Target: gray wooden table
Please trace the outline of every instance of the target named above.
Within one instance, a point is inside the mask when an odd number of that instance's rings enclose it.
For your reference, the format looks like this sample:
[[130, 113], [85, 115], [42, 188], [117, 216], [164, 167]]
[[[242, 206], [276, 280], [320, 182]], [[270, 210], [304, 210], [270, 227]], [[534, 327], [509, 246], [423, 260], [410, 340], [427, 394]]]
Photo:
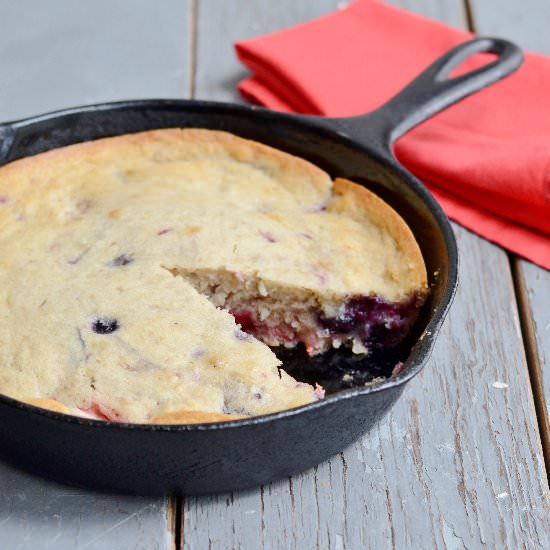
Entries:
[[[428, 548], [550, 548], [550, 518], [547, 468], [550, 464], [550, 434], [548, 416], [550, 401], [550, 273], [512, 255], [454, 224], [461, 253], [460, 290], [429, 365], [375, 431], [335, 457], [305, 473], [251, 491], [206, 498], [133, 498], [94, 494], [38, 479], [0, 463], [0, 548], [65, 549], [191, 549]], [[91, 0], [79, 2], [60, 0], [15, 2], [0, 0], [0, 121], [85, 103], [140, 97], [192, 97], [240, 102], [234, 86], [247, 72], [235, 61], [231, 42], [290, 25], [338, 8], [339, 0], [217, 0]], [[550, 1], [542, 0], [392, 0], [394, 4], [478, 33], [507, 36], [526, 48], [550, 55]]]

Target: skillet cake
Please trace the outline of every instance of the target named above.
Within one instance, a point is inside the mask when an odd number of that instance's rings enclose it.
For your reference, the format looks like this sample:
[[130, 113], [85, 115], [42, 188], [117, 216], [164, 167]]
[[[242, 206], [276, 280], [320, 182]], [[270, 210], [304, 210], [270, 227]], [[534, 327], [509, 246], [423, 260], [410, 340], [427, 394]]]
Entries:
[[269, 346], [304, 346], [311, 356], [333, 347], [348, 346], [356, 353], [369, 353], [375, 347], [393, 347], [407, 335], [427, 294], [426, 272], [420, 250], [408, 226], [392, 208], [367, 189], [344, 179], [332, 180], [325, 172], [306, 161], [258, 143], [223, 132], [198, 129], [164, 129], [98, 140], [61, 148], [13, 162], [0, 169], [0, 308], [4, 321], [0, 327], [0, 392], [37, 406], [88, 417], [130, 422], [185, 423], [230, 420], [299, 406], [323, 398], [323, 390], [295, 380], [285, 373]]

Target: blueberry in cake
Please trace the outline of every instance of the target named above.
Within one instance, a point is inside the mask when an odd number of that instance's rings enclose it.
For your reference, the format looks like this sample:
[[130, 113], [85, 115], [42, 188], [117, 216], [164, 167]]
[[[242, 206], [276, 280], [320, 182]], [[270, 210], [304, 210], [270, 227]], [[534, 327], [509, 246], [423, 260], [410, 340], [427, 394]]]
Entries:
[[323, 389], [290, 378], [269, 346], [305, 346], [310, 357], [343, 345], [362, 355], [379, 346], [396, 346], [409, 331], [427, 294], [426, 272], [420, 250], [409, 228], [393, 209], [367, 189], [344, 179], [332, 180], [325, 172], [306, 161], [258, 143], [221, 132], [198, 129], [165, 129], [109, 138], [62, 148], [10, 163], [0, 169], [0, 308], [4, 321], [0, 327], [0, 393], [46, 408], [87, 417], [129, 422], [180, 423], [230, 420], [303, 405], [323, 397]]

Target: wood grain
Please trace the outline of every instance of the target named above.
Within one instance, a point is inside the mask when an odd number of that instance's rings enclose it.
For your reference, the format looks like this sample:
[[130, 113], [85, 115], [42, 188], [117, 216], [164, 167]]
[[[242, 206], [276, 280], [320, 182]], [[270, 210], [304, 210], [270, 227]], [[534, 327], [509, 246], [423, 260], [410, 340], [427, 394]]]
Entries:
[[[459, 293], [426, 371], [413, 382], [388, 416], [374, 431], [337, 456], [310, 471], [250, 492], [203, 498], [185, 498], [183, 510], [183, 547], [188, 548], [297, 548], [541, 548], [550, 547], [549, 497], [508, 259], [502, 250], [455, 225], [461, 256]], [[199, 98], [228, 100], [235, 97], [231, 89], [244, 73], [235, 63], [230, 44], [237, 38], [259, 34], [317, 14], [301, 4], [299, 14], [293, 14], [294, 1], [271, 2], [242, 0], [231, 4], [234, 15], [213, 9], [213, 1], [199, 3], [196, 94]], [[457, 25], [465, 23], [462, 2], [393, 2]]]
[[[164, 0], [160, 10], [157, 4], [143, 0], [97, 0], [93, 2], [74, 2], [70, 0], [30, 1], [23, 3], [0, 0], [0, 65], [2, 69], [2, 85], [0, 89], [0, 122], [46, 111], [87, 103], [152, 96], [186, 96], [188, 87], [187, 72], [187, 3], [180, 0]], [[173, 517], [167, 499], [136, 498], [101, 495], [66, 487], [35, 478], [0, 462], [0, 549], [85, 549], [146, 550], [172, 548]]]

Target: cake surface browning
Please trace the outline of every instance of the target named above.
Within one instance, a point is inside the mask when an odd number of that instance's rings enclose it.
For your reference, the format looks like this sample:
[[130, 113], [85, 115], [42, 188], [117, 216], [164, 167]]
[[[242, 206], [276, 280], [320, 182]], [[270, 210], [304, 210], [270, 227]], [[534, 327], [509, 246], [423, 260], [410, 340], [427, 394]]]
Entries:
[[[270, 345], [305, 343], [313, 354], [355, 337], [341, 328], [351, 305], [364, 296], [403, 308], [403, 330], [407, 329], [426, 293], [426, 274], [420, 250], [406, 224], [388, 205], [365, 188], [339, 178], [333, 182], [326, 173], [306, 161], [274, 149], [221, 132], [197, 129], [166, 129], [128, 135], [75, 145], [19, 160], [0, 168], [0, 306], [5, 320], [0, 329], [0, 392], [21, 399], [50, 399], [98, 418], [139, 422], [199, 421], [210, 413], [216, 419], [262, 414], [311, 402], [322, 396], [322, 391], [297, 382], [279, 369], [280, 362], [266, 345], [240, 329], [232, 316], [221, 308], [232, 310], [245, 331], [242, 306], [256, 323], [253, 333]], [[379, 325], [390, 329], [400, 323], [384, 310]]]

